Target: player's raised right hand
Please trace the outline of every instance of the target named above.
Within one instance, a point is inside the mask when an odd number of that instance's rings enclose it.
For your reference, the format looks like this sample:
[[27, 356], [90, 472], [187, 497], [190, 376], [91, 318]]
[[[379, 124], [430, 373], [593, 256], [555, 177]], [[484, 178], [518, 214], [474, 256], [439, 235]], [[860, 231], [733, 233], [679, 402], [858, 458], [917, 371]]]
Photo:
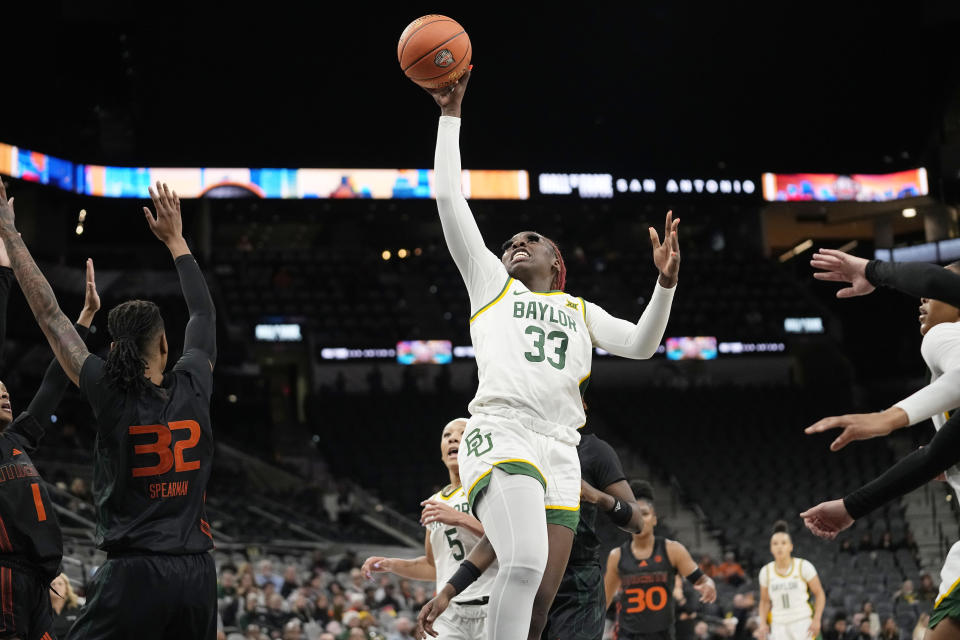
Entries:
[[373, 581], [373, 573], [390, 572], [389, 563], [390, 559], [378, 556], [368, 557], [361, 567], [361, 573], [369, 579]]
[[441, 115], [460, 117], [461, 113], [461, 103], [471, 74], [472, 64], [471, 67], [460, 77], [456, 83], [445, 87], [433, 89], [429, 88], [424, 89], [433, 96], [434, 100], [441, 108]]
[[810, 262], [811, 266], [823, 271], [814, 273], [814, 277], [819, 280], [849, 283], [851, 286], [838, 290], [836, 294], [837, 298], [846, 298], [870, 294], [875, 288], [866, 278], [865, 271], [868, 260], [851, 255], [840, 251], [828, 249], [819, 249]]

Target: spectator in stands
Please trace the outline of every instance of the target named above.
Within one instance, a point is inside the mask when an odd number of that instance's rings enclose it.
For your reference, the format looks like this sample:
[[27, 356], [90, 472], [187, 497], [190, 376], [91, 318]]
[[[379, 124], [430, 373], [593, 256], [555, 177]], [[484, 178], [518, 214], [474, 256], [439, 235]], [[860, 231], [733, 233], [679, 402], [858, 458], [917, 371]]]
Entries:
[[288, 598], [293, 591], [299, 588], [300, 584], [297, 567], [291, 564], [284, 569], [283, 581], [280, 587], [280, 593], [284, 598]]
[[238, 621], [241, 628], [246, 628], [249, 634], [249, 626], [255, 626], [258, 630], [262, 626], [266, 626], [267, 618], [267, 609], [260, 601], [260, 594], [256, 591], [247, 592], [243, 610], [238, 617]]
[[858, 552], [871, 551], [875, 549], [875, 547], [871, 535], [869, 531], [865, 531], [861, 537], [858, 547]]
[[864, 601], [861, 608], [860, 614], [862, 618], [868, 622], [869, 626], [869, 633], [871, 637], [875, 638], [879, 635], [881, 626], [879, 616], [874, 609], [873, 603], [869, 601]]
[[918, 595], [914, 588], [912, 580], [906, 579], [902, 584], [901, 588], [894, 594], [893, 598], [894, 610], [895, 614], [900, 615], [906, 612], [911, 612], [918, 616], [919, 611], [918, 604]]
[[712, 558], [707, 554], [703, 554], [698, 564], [701, 571], [712, 578], [715, 576], [716, 566]]
[[757, 606], [756, 596], [753, 590], [741, 593], [737, 593], [733, 596], [732, 603], [732, 615], [738, 619], [738, 625], [733, 636], [739, 640], [746, 640], [752, 636], [747, 628], [750, 618], [755, 614]]
[[909, 551], [915, 556], [919, 556], [919, 548], [913, 535], [912, 531], [908, 530], [905, 535], [903, 547]]
[[230, 569], [221, 569], [221, 574], [217, 589], [218, 605], [218, 609], [224, 625], [228, 627], [232, 627], [236, 625], [241, 603], [244, 597], [238, 593], [238, 589], [236, 585], [236, 574]]
[[879, 549], [889, 551], [894, 551], [894, 546], [892, 538], [892, 534], [888, 531], [887, 531], [882, 534], [881, 540], [878, 546]]
[[414, 591], [412, 611], [419, 612], [422, 608], [430, 599], [423, 586], [417, 586]]
[[242, 234], [238, 240], [236, 244], [236, 249], [245, 252], [249, 252], [255, 250], [249, 238], [246, 234]]
[[694, 626], [693, 631], [695, 640], [710, 640], [711, 636], [708, 623], [706, 621], [700, 620]]
[[[357, 560], [356, 552], [352, 550], [348, 550], [340, 559], [332, 571], [336, 574], [347, 572], [354, 568], [359, 568], [360, 564]], [[346, 489], [342, 484], [338, 486], [338, 496], [341, 491], [345, 491]]]
[[365, 633], [365, 637], [371, 640], [386, 640], [386, 636], [381, 632], [376, 623], [376, 619], [367, 611], [360, 612], [360, 627]]
[[53, 621], [52, 630], [56, 638], [66, 638], [69, 630], [75, 621], [79, 613], [81, 605], [79, 598], [73, 589], [70, 581], [66, 574], [62, 573], [51, 582], [50, 596], [53, 613]]
[[263, 559], [258, 566], [258, 572], [255, 576], [256, 585], [262, 588], [269, 583], [273, 584], [275, 589], [279, 589], [283, 583], [283, 579], [273, 572], [273, 565], [272, 561], [268, 559]]
[[336, 637], [331, 633], [325, 632], [321, 634], [320, 635], [318, 639], [319, 640], [336, 640]]
[[246, 630], [244, 636], [245, 640], [269, 640], [266, 636], [262, 634], [259, 626], [255, 624], [251, 624], [246, 627]]
[[848, 553], [852, 554], [856, 553], [856, 549], [848, 537], [841, 542], [840, 549], [840, 553]]
[[344, 638], [347, 640], [368, 640], [367, 636], [363, 629], [356, 627], [349, 630], [348, 635]]
[[254, 577], [252, 573], [240, 573], [237, 588], [237, 596], [243, 598], [251, 591], [257, 591], [257, 588]]
[[846, 613], [840, 612], [835, 615], [832, 624], [830, 628], [824, 631], [823, 636], [823, 640], [854, 640], [856, 637], [854, 630], [847, 625]]
[[901, 640], [900, 635], [900, 630], [895, 620], [891, 615], [884, 620], [880, 635], [878, 640]]
[[919, 617], [913, 631], [911, 640], [924, 640], [930, 620], [930, 613], [923, 612]]
[[398, 592], [396, 595], [401, 604], [403, 609], [412, 609], [414, 597], [413, 590], [410, 580], [404, 578], [400, 580]]
[[724, 556], [724, 561], [715, 568], [715, 572], [713, 576], [734, 586], [740, 586], [745, 580], [745, 573], [743, 567], [737, 562], [733, 551], [727, 551]]
[[917, 592], [919, 600], [924, 603], [934, 603], [938, 595], [938, 588], [934, 583], [932, 577], [927, 573], [923, 573], [920, 578], [920, 584]]
[[282, 640], [302, 640], [305, 638], [301, 621], [298, 619], [291, 619], [283, 628]]
[[413, 640], [413, 633], [414, 625], [411, 619], [405, 616], [399, 616], [396, 620], [394, 633], [388, 636], [388, 640]]
[[402, 609], [400, 601], [396, 598], [396, 586], [391, 582], [383, 587], [383, 594], [376, 604], [376, 609], [383, 609], [390, 606], [397, 613]]
[[306, 590], [301, 588], [294, 592], [289, 600], [290, 612], [291, 619], [294, 618], [305, 624], [313, 621], [315, 617], [315, 610], [313, 605], [307, 595]]
[[875, 636], [871, 632], [871, 624], [869, 619], [863, 618], [859, 626], [859, 632], [855, 639], [860, 640], [874, 640]]

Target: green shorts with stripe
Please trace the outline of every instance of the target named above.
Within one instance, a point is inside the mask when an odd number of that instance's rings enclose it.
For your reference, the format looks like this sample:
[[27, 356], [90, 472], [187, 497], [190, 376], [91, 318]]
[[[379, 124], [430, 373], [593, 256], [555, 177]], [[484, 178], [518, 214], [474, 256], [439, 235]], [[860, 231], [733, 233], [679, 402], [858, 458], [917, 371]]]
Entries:
[[476, 414], [469, 420], [461, 442], [458, 456], [461, 481], [466, 491], [471, 510], [490, 481], [492, 470], [496, 467], [509, 474], [524, 474], [536, 479], [544, 488], [544, 502], [547, 523], [562, 525], [575, 531], [579, 520], [580, 468], [576, 447], [539, 433], [499, 416]]
[[960, 622], [960, 589], [955, 587], [939, 600], [930, 615], [929, 628], [933, 629], [945, 618], [949, 617]]

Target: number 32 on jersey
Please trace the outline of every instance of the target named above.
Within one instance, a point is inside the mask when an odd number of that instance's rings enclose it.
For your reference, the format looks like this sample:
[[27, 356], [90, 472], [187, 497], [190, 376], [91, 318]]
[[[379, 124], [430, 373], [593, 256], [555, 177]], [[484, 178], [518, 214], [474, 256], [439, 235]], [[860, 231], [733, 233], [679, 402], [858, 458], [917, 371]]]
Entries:
[[[198, 423], [192, 420], [172, 421], [166, 425], [141, 425], [128, 427], [129, 436], [153, 435], [154, 439], [145, 443], [134, 444], [133, 454], [143, 460], [145, 464], [131, 467], [132, 477], [160, 476], [168, 473], [172, 470], [176, 473], [198, 470], [200, 466], [200, 460], [185, 460], [185, 453], [197, 445], [201, 436], [201, 429]], [[186, 495], [189, 488], [189, 481], [181, 481], [152, 483], [148, 488], [150, 499], [174, 497]], [[186, 430], [188, 436], [173, 442], [173, 433]]]

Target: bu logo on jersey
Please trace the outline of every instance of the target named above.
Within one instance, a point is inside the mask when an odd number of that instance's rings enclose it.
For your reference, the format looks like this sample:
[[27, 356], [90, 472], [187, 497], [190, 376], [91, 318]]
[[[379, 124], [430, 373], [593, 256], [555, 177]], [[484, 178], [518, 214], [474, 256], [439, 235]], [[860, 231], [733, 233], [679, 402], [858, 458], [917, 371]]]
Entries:
[[471, 455], [479, 457], [489, 452], [492, 448], [492, 440], [490, 434], [480, 434], [479, 428], [475, 428], [465, 439], [467, 450], [467, 456]]
[[442, 49], [436, 54], [434, 62], [435, 62], [436, 66], [446, 68], [455, 61], [453, 54], [447, 49]]

